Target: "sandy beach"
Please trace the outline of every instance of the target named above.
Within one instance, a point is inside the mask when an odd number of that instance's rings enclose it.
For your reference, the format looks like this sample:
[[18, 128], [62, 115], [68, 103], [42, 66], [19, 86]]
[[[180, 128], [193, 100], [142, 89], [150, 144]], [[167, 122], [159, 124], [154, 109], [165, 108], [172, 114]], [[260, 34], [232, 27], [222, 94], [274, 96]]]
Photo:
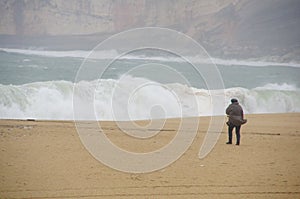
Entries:
[[[289, 114], [261, 114], [245, 115], [249, 122], [241, 128], [241, 146], [224, 144], [227, 140], [227, 130], [225, 125], [218, 141], [213, 150], [203, 159], [198, 159], [198, 153], [209, 124], [210, 117], [201, 117], [197, 135], [191, 146], [182, 157], [166, 168], [150, 173], [135, 174], [121, 172], [106, 166], [98, 161], [85, 149], [80, 140], [73, 122], [69, 121], [42, 121], [0, 120], [0, 198], [100, 198], [108, 197], [131, 198], [300, 198], [300, 113], [291, 113]], [[163, 146], [171, 140], [179, 123], [178, 119], [170, 119], [159, 134], [150, 139], [138, 140], [121, 133], [114, 122], [101, 122], [104, 131], [113, 143], [129, 151], [142, 152], [152, 151]]]

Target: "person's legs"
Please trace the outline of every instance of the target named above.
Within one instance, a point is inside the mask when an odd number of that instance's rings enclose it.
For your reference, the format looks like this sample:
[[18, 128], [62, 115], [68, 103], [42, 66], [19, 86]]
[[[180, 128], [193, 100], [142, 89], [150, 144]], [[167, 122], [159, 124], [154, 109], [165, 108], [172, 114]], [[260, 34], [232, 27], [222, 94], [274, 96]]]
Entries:
[[233, 125], [229, 125], [228, 128], [228, 142], [225, 144], [232, 144], [232, 133], [234, 126]]
[[236, 145], [239, 145], [240, 143], [240, 130], [241, 126], [236, 126], [235, 129], [236, 127], [235, 131], [236, 129]]

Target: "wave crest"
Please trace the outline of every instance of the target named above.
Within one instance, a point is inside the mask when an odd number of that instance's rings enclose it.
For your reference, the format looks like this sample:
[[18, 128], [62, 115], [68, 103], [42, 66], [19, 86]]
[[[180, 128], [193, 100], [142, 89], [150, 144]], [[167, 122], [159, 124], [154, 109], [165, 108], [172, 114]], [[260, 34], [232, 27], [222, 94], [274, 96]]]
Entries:
[[[207, 115], [211, 115], [212, 111], [210, 93], [208, 90], [189, 87], [178, 83], [164, 85], [154, 82], [154, 84], [146, 89], [140, 89], [133, 97], [129, 98], [134, 89], [139, 87], [142, 83], [149, 82], [149, 80], [133, 77], [127, 77], [122, 81], [110, 79], [105, 79], [90, 81], [85, 81], [77, 83], [81, 89], [80, 95], [74, 97], [81, 99], [83, 108], [86, 98], [94, 98], [94, 104], [96, 117], [100, 120], [130, 120], [167, 118], [182, 117], [189, 117]], [[0, 91], [2, 94], [0, 97], [0, 118], [4, 119], [22, 119], [29, 118], [63, 120], [73, 120], [73, 83], [66, 81], [50, 81], [48, 82], [37, 82], [18, 86], [10, 85], [0, 85]], [[238, 88], [229, 88], [224, 90], [225, 94], [225, 100], [229, 102], [232, 97], [238, 98], [246, 113], [275, 113], [300, 112], [300, 91], [295, 86], [286, 84], [268, 84], [264, 86], [252, 89]], [[161, 110], [149, 105], [160, 104], [165, 110]], [[81, 119], [91, 119], [89, 115], [83, 114]], [[120, 89], [118, 96], [113, 96], [116, 88]], [[224, 92], [220, 90], [212, 93]], [[128, 105], [128, 99], [132, 101]], [[192, 102], [195, 98], [197, 103]]]

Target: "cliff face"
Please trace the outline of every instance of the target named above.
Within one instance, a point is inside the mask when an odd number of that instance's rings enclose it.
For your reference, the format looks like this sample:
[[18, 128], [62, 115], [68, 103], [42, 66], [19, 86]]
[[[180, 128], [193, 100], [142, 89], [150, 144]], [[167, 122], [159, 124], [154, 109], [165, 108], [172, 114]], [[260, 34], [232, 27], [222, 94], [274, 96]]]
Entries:
[[129, 0], [125, 1], [121, 0], [114, 1], [110, 0], [51, 0], [0, 0], [0, 34], [39, 35], [70, 35], [75, 34], [112, 33], [135, 27], [152, 26], [173, 27], [187, 31], [203, 27], [209, 19], [209, 16], [214, 14], [223, 8], [234, 2], [233, 0], [222, 0], [224, 1], [214, 0], [208, 1], [204, 0], [200, 1], [196, 0], [192, 1], [154, 0]]
[[182, 0], [178, 1], [168, 0], [99, 0], [0, 0], [0, 34], [5, 35], [28, 36], [30, 37], [43, 36], [81, 35], [100, 34], [110, 35], [128, 29], [136, 27], [154, 26], [171, 28], [187, 34], [201, 43], [216, 54], [223, 56], [230, 54], [254, 54], [286, 54], [299, 49], [300, 45], [300, 2], [297, 0], [227, 0]]

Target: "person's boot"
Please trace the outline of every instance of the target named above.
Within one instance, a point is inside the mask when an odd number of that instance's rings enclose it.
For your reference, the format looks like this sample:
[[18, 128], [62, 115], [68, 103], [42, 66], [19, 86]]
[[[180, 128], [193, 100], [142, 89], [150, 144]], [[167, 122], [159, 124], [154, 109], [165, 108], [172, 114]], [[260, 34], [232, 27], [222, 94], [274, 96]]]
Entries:
[[236, 145], [240, 145], [240, 143], [238, 142], [236, 142]]
[[230, 141], [226, 142], [226, 144], [233, 144], [231, 143], [233, 142]]

